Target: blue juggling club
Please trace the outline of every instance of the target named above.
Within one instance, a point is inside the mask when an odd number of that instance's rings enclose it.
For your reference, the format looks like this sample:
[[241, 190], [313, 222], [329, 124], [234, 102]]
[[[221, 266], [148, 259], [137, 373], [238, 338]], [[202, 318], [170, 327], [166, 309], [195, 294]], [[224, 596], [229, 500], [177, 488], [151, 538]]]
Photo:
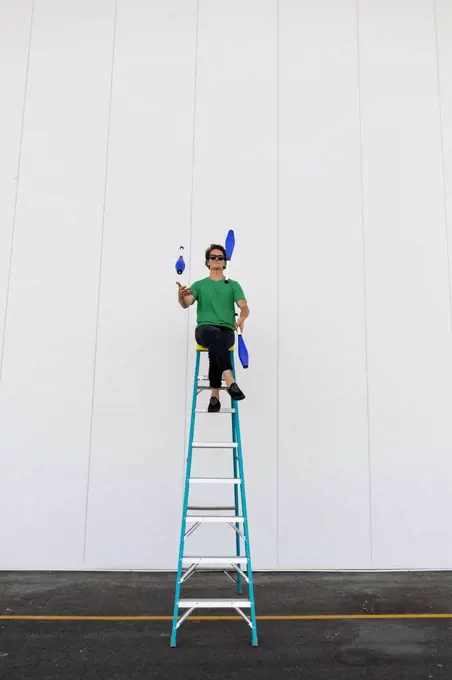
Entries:
[[239, 357], [243, 368], [247, 369], [249, 365], [249, 358], [248, 351], [246, 346], [242, 335], [240, 329], [238, 331], [238, 347]]
[[185, 269], [185, 264], [183, 256], [184, 248], [185, 247], [181, 246], [179, 252], [179, 256], [175, 265], [176, 271], [178, 275], [182, 275]]
[[225, 241], [226, 259], [225, 282], [227, 285], [229, 282], [229, 263], [232, 257], [235, 245], [235, 236], [233, 230], [229, 230]]

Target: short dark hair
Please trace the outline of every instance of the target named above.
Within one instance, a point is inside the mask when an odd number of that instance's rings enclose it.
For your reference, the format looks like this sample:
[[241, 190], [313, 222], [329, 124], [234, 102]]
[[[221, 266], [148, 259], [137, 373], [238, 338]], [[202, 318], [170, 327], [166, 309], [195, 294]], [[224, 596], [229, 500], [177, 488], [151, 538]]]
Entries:
[[210, 255], [213, 250], [220, 250], [223, 254], [226, 262], [227, 257], [225, 248], [221, 245], [217, 244], [211, 244], [209, 248], [208, 247], [205, 254], [206, 266], [208, 266], [208, 262]]

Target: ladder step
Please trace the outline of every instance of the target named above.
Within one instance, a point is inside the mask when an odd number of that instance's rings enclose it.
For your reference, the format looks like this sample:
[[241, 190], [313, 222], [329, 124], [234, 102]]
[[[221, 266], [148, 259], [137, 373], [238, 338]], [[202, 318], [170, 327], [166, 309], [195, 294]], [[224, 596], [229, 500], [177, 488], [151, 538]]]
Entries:
[[[198, 384], [198, 390], [212, 390], [212, 388], [209, 384], [205, 385]], [[221, 386], [219, 389], [223, 391], [227, 391], [227, 387], [225, 386]]]
[[193, 442], [192, 447], [199, 449], [203, 448], [226, 449], [233, 449], [238, 448], [238, 444], [235, 442]]
[[201, 516], [191, 515], [186, 517], [186, 521], [190, 523], [216, 523], [214, 522], [222, 523], [220, 522], [243, 523], [244, 521], [244, 516]]
[[[222, 409], [218, 412], [210, 415], [227, 414], [231, 414], [235, 413], [235, 409], [233, 408], [220, 408]], [[209, 413], [208, 409], [206, 408], [198, 408], [194, 411], [199, 414], [202, 413]]]
[[218, 557], [205, 557], [187, 556], [183, 558], [183, 565], [188, 566], [192, 564], [238, 564], [247, 565], [247, 558], [244, 556]]
[[[207, 375], [199, 375], [198, 378], [198, 383], [202, 381], [203, 382], [209, 383], [210, 381], [209, 376]], [[226, 382], [223, 378], [221, 381], [221, 385], [226, 387]], [[212, 389], [210, 386], [209, 384], [210, 389]]]
[[190, 506], [186, 509], [189, 511], [236, 511], [236, 507], [234, 506]]
[[251, 603], [250, 600], [238, 599], [234, 600], [224, 599], [198, 599], [200, 600], [192, 599], [181, 599], [179, 602], [179, 608], [187, 609], [196, 608], [240, 608], [251, 607]]
[[241, 479], [237, 478], [190, 478], [190, 483], [208, 484], [219, 483], [230, 484], [234, 484], [241, 485]]

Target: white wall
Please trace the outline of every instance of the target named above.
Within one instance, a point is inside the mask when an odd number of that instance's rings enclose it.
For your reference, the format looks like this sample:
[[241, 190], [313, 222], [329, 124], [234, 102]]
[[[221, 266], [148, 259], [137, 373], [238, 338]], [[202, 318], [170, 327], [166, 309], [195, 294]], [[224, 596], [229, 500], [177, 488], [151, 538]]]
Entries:
[[[186, 245], [190, 281], [204, 276], [203, 250], [234, 227], [238, 241], [231, 274], [243, 284], [252, 312], [245, 332], [251, 355], [250, 370], [238, 372], [247, 398], [241, 409], [254, 567], [287, 569], [452, 568], [449, 478], [452, 472], [452, 338], [450, 217], [452, 213], [452, 5], [446, 0], [181, 0], [0, 0], [0, 479], [0, 569], [176, 568], [187, 425], [193, 370], [195, 312], [185, 313], [177, 306], [174, 264], [180, 244]], [[234, 540], [207, 527], [193, 538], [193, 549], [222, 552]], [[195, 462], [197, 471], [229, 471], [230, 462], [206, 456]], [[199, 438], [228, 437], [207, 419], [198, 428]]]

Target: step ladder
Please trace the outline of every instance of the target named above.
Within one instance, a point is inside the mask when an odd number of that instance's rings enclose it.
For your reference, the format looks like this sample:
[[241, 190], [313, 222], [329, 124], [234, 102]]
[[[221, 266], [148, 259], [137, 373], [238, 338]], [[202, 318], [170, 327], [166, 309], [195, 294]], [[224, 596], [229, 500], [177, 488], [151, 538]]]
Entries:
[[[171, 639], [171, 647], [176, 647], [177, 633], [181, 625], [192, 613], [195, 609], [233, 609], [244, 619], [251, 629], [251, 642], [253, 646], [258, 646], [253, 581], [242, 451], [238, 403], [231, 400], [231, 408], [221, 408], [220, 412], [215, 414], [208, 413], [207, 408], [198, 408], [197, 403], [198, 394], [205, 390], [210, 390], [208, 379], [199, 375], [201, 353], [208, 350], [198, 345], [196, 349], [196, 357], [190, 427], [182, 515], [181, 532]], [[206, 565], [222, 568], [226, 576], [235, 582], [238, 598], [216, 599], [181, 599], [181, 588], [194, 574], [198, 568]], [[227, 556], [203, 556], [186, 554], [187, 539], [204, 523], [228, 523], [235, 532], [235, 555]], [[193, 453], [201, 449], [212, 449], [232, 451], [232, 477], [191, 477]], [[214, 418], [224, 415], [230, 415], [232, 423], [232, 442], [206, 442], [194, 441], [195, 423], [197, 414], [206, 414]], [[233, 503], [229, 506], [189, 506], [190, 491], [194, 486], [205, 485], [228, 485], [233, 491]], [[233, 374], [235, 376], [234, 346], [230, 349]], [[242, 597], [244, 581], [247, 585], [248, 595]], [[179, 619], [179, 610], [184, 610], [183, 614]], [[222, 383], [221, 390], [226, 390], [226, 386]], [[212, 468], [216, 461], [212, 456]], [[242, 611], [249, 610], [249, 616]], [[229, 571], [234, 572], [234, 577], [230, 575]], [[201, 512], [206, 514], [192, 514]]]

